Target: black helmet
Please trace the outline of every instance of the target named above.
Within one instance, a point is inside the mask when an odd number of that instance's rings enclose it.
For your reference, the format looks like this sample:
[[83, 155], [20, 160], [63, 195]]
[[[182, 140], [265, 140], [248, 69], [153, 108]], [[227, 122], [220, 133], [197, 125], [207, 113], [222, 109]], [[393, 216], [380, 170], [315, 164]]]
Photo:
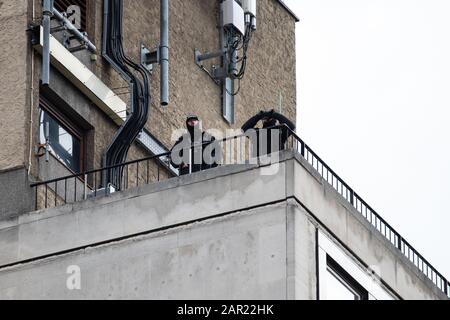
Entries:
[[186, 119], [186, 126], [188, 131], [191, 136], [191, 139], [194, 139], [194, 132], [198, 130], [199, 130], [199, 126], [195, 126], [195, 127], [189, 125], [189, 121], [194, 120], [200, 121], [197, 115], [193, 114], [189, 114]]

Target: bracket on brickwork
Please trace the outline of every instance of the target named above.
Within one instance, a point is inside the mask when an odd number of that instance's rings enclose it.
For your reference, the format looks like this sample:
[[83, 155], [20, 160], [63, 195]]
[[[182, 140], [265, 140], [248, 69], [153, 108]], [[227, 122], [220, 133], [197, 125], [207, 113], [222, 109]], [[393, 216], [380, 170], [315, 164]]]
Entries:
[[159, 47], [151, 51], [143, 45], [141, 45], [141, 63], [151, 74], [153, 70], [153, 64], [161, 62], [160, 61], [160, 51]]

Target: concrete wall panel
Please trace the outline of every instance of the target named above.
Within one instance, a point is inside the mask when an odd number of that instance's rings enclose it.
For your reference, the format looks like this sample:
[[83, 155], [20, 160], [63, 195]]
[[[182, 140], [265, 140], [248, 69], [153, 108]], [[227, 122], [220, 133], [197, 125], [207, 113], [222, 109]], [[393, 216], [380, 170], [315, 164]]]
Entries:
[[[171, 230], [96, 247], [49, 259], [0, 271], [0, 299], [199, 299], [286, 299], [286, 238], [285, 234], [286, 218], [284, 206], [273, 206]], [[68, 277], [67, 268], [72, 265], [80, 266], [81, 273], [81, 290], [69, 290], [66, 285]]]

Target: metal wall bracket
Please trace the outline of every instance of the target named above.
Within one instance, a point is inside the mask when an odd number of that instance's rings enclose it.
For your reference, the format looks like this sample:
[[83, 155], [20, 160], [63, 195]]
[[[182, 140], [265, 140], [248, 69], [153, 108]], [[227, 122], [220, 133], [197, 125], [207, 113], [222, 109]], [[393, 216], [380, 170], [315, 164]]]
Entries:
[[[226, 55], [226, 51], [220, 51], [209, 53], [211, 52], [201, 53], [198, 49], [194, 49], [194, 56], [195, 62], [199, 68], [205, 70], [205, 68], [203, 64], [203, 61], [208, 60], [215, 58], [221, 57], [222, 58]], [[212, 71], [210, 73], [214, 79], [221, 80], [225, 79], [227, 77], [227, 73], [225, 68], [213, 65], [212, 67]]]
[[218, 51], [210, 53], [211, 52], [201, 53], [198, 49], [194, 49], [195, 63], [200, 67], [204, 66], [203, 65], [202, 61], [203, 61], [219, 57], [224, 57], [226, 53], [225, 51]]
[[141, 64], [151, 73], [153, 70], [153, 64], [161, 62], [160, 61], [160, 51], [159, 47], [152, 51], [151, 51], [143, 45], [141, 45]]
[[[194, 50], [194, 57], [196, 65], [210, 76], [216, 84], [220, 86], [222, 90], [221, 98], [222, 102], [222, 114], [224, 119], [231, 125], [235, 123], [235, 110], [234, 87], [234, 81], [233, 74], [230, 74], [230, 68], [228, 44], [228, 40], [223, 27], [219, 27], [220, 44], [220, 48], [218, 51], [210, 53], [210, 52], [203, 53], [197, 49]], [[213, 65], [211, 71], [207, 70], [202, 61], [213, 59], [214, 58], [220, 58], [220, 66]], [[224, 17], [223, 6], [221, 3], [220, 8], [220, 26], [224, 26]]]
[[196, 62], [197, 66], [202, 67], [203, 65], [201, 60], [200, 59], [201, 53], [198, 49], [194, 49], [195, 64]]

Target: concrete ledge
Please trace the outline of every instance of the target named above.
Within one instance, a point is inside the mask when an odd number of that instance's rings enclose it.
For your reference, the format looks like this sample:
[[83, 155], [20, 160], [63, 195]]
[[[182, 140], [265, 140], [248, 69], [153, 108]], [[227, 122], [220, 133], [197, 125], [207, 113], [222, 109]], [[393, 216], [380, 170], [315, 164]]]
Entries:
[[[0, 232], [0, 245], [8, 250], [0, 251], [0, 266], [11, 264], [92, 244], [188, 222], [247, 208], [284, 199], [286, 195], [284, 185], [284, 164], [280, 164], [281, 174], [272, 176], [261, 176], [255, 165], [231, 166], [223, 167], [185, 177], [175, 178], [162, 182], [114, 194], [108, 197], [93, 199], [71, 205], [31, 213], [3, 223]], [[274, 187], [267, 188], [267, 184]]]

